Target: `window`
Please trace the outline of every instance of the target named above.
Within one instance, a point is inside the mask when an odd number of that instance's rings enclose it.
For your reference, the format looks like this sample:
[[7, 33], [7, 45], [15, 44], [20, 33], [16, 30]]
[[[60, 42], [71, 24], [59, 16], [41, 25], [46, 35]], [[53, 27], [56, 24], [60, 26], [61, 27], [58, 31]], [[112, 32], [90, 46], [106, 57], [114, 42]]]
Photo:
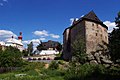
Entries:
[[100, 35], [102, 39], [102, 34], [100, 34]]
[[92, 23], [92, 26], [94, 26], [94, 23]]
[[108, 32], [106, 31], [108, 30], [104, 29], [105, 32]]
[[98, 35], [96, 32], [96, 37]]
[[95, 30], [98, 32], [99, 32], [99, 30]]
[[99, 28], [97, 25], [97, 30]]
[[98, 27], [98, 24], [97, 25]]
[[107, 40], [107, 37], [105, 35], [105, 40]]

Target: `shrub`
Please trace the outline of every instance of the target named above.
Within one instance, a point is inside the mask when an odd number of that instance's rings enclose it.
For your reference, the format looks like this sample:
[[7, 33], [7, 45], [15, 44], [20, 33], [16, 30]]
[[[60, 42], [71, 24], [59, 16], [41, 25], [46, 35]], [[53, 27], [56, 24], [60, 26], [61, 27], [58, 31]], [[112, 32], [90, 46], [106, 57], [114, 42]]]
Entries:
[[82, 65], [79, 65], [75, 67], [71, 67], [65, 72], [67, 72], [64, 78], [66, 80], [74, 80], [72, 79], [77, 80], [90, 80], [98, 78], [96, 79], [100, 80], [99, 79], [104, 76], [103, 75], [105, 72], [105, 67], [101, 65], [95, 65], [86, 64]]
[[0, 55], [0, 67], [19, 67], [23, 65], [22, 57], [22, 53], [18, 50], [20, 49], [15, 48], [10, 46], [11, 47], [7, 47], [5, 51], [3, 51]]
[[59, 65], [57, 61], [52, 61], [49, 66], [49, 69], [54, 69], [52, 70], [57, 69], [58, 69]]

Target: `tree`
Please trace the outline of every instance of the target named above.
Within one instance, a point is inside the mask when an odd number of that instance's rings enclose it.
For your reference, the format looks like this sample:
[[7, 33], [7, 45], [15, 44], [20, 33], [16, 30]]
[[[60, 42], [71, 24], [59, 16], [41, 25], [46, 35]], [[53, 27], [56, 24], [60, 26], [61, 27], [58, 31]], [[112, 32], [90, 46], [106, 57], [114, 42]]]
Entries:
[[110, 33], [109, 38], [109, 43], [110, 47], [109, 45], [110, 49], [110, 52], [111, 58], [115, 63], [116, 61], [116, 60], [120, 59], [120, 11], [115, 19], [116, 27], [118, 28], [115, 29], [114, 27], [114, 30]]
[[43, 45], [41, 40], [41, 43], [37, 46], [37, 50], [41, 51], [42, 50], [46, 50]]
[[22, 66], [22, 55], [20, 51], [18, 51], [20, 50], [16, 48], [9, 46], [11, 47], [7, 47], [4, 52], [3, 50], [0, 54], [0, 67], [18, 67]]
[[59, 42], [56, 48], [59, 52], [62, 50], [62, 46]]
[[79, 37], [73, 42], [72, 47], [72, 58], [75, 62], [79, 62], [79, 63], [83, 64], [87, 61], [86, 60], [87, 55], [85, 49], [85, 44], [84, 40], [83, 40]]
[[28, 51], [27, 50], [23, 50], [22, 53], [23, 56], [28, 56]]
[[28, 46], [27, 50], [29, 55], [32, 55], [33, 49], [33, 42], [29, 42], [31, 43], [26, 46]]

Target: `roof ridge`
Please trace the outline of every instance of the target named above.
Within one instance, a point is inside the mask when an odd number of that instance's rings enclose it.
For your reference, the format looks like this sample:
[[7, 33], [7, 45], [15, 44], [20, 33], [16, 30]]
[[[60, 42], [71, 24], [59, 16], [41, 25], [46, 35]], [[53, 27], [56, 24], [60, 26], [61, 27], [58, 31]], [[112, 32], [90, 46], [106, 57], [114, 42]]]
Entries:
[[89, 13], [82, 17], [83, 18], [95, 21], [100, 22], [102, 22], [97, 16], [93, 10], [89, 12]]

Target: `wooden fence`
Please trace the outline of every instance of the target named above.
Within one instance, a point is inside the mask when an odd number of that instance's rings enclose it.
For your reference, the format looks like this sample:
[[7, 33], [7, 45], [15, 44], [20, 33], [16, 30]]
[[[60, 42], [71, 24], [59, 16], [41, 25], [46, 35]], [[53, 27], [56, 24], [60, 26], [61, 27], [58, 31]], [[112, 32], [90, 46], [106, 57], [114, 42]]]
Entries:
[[0, 73], [10, 72], [11, 71], [19, 69], [19, 67], [0, 67]]

